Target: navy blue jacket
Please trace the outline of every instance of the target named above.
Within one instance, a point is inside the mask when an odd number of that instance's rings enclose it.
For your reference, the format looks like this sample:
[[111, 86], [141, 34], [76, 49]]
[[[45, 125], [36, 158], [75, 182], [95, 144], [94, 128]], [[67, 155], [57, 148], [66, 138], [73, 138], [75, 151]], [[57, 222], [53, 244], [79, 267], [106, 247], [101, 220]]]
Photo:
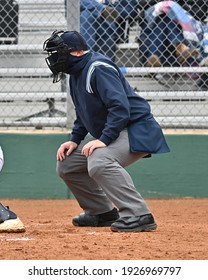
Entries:
[[74, 123], [71, 140], [79, 144], [89, 132], [95, 138], [100, 140], [107, 145], [118, 138], [121, 131], [126, 128], [128, 129], [131, 152], [136, 152], [159, 153], [168, 152], [169, 150], [160, 126], [155, 120], [151, 112], [150, 107], [147, 101], [136, 93], [133, 90], [117, 66], [109, 59], [101, 54], [91, 51], [83, 56], [83, 60], [78, 63], [75, 73], [70, 75], [70, 92], [75, 108], [77, 117]]

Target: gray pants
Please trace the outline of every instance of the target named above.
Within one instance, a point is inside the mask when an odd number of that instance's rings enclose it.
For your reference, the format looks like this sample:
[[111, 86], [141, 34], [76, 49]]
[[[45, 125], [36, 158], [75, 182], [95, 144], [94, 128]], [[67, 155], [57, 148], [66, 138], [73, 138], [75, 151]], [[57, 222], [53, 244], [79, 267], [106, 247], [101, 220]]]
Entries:
[[80, 144], [76, 150], [62, 162], [60, 161], [57, 162], [57, 174], [61, 177], [72, 192], [79, 204], [86, 214], [95, 215], [110, 211], [115, 205], [119, 210], [120, 217], [133, 216], [138, 216], [150, 213], [150, 211], [145, 201], [135, 187], [131, 177], [124, 167], [125, 167], [145, 156], [147, 154], [141, 153], [131, 153], [129, 149], [129, 143], [127, 130], [123, 130], [115, 141], [108, 146], [103, 148], [98, 148], [87, 158], [81, 154], [81, 150], [84, 145], [87, 142], [95, 138], [88, 138]]

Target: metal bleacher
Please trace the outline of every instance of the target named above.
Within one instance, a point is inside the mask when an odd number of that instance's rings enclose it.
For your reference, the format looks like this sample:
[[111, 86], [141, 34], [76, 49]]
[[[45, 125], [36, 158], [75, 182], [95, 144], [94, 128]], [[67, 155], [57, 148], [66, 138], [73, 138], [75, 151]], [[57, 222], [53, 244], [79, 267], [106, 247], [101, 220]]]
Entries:
[[[46, 64], [43, 49], [43, 43], [45, 39], [49, 37], [52, 31], [56, 30], [67, 30], [67, 25], [63, 0], [58, 0], [51, 2], [51, 0], [18, 0], [19, 6], [19, 29], [18, 44], [14, 45], [0, 45], [1, 58], [0, 63], [0, 85], [2, 90], [0, 97], [0, 108], [7, 102], [8, 110], [4, 108], [4, 115], [2, 116], [2, 110], [0, 109], [0, 126], [15, 127], [13, 126], [44, 127], [65, 127], [67, 106], [66, 104], [67, 90], [64, 83], [52, 84], [52, 80], [51, 73]], [[193, 80], [188, 79], [182, 74], [191, 69], [182, 68], [177, 69], [169, 68], [149, 68], [141, 67], [139, 60], [138, 46], [134, 40], [138, 30], [138, 26], [132, 26], [130, 32], [130, 38], [128, 43], [118, 45], [116, 53], [116, 61], [118, 65], [123, 70], [125, 75], [134, 89], [149, 101], [153, 111], [156, 117], [163, 127], [204, 128], [208, 127], [208, 95], [207, 91], [200, 91]], [[9, 106], [18, 103], [18, 110], [9, 111]], [[203, 72], [202, 68], [198, 68], [193, 71]], [[27, 106], [26, 112], [20, 109]]]
[[[0, 44], [1, 57], [0, 64], [0, 84], [1, 88], [0, 103], [0, 107], [7, 105], [8, 110], [4, 110], [4, 115], [1, 116], [3, 109], [0, 114], [1, 117], [0, 126], [49, 126], [60, 125], [61, 118], [66, 117], [66, 88], [60, 83], [52, 85], [52, 78], [51, 73], [46, 64], [43, 49], [43, 43], [51, 34], [55, 29], [66, 30], [66, 20], [64, 14], [64, 1], [60, 0], [53, 1], [27, 0], [18, 0], [19, 8], [18, 44]], [[17, 109], [10, 111], [9, 107], [15, 103], [18, 104]], [[61, 126], [64, 126], [63, 121]]]

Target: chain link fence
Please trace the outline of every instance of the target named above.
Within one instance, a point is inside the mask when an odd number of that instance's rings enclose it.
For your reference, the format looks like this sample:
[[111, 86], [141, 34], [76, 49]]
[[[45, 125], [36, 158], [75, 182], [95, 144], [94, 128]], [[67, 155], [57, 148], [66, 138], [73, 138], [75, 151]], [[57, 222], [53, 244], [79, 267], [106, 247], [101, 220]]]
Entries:
[[[167, 16], [167, 9], [173, 8], [166, 5], [166, 9], [150, 10], [144, 5], [143, 1], [111, 1], [106, 5], [106, 1], [48, 0], [0, 0], [0, 50], [1, 54], [0, 65], [0, 123], [1, 129], [34, 129], [47, 128], [64, 130], [72, 127], [74, 116], [74, 110], [69, 94], [67, 75], [61, 83], [53, 84], [51, 73], [46, 64], [43, 49], [43, 43], [51, 34], [55, 30], [79, 30], [93, 49], [101, 52], [111, 57], [121, 69], [134, 89], [142, 96], [149, 100], [153, 113], [163, 128], [204, 129], [208, 127], [208, 96], [207, 89], [208, 85], [206, 57], [202, 50], [201, 46], [188, 44], [174, 45], [171, 41], [171, 32], [188, 35], [187, 30], [183, 30], [184, 25], [174, 24], [178, 28], [175, 32]], [[197, 12], [204, 12], [201, 21], [204, 32], [206, 25], [207, 15], [204, 7], [200, 5], [195, 8]], [[200, 37], [200, 41], [194, 40], [198, 43], [204, 42], [208, 37]], [[148, 19], [152, 25], [148, 25]], [[192, 1], [196, 5], [197, 1]], [[153, 18], [153, 14], [158, 17]], [[192, 8], [192, 12], [196, 11]]]

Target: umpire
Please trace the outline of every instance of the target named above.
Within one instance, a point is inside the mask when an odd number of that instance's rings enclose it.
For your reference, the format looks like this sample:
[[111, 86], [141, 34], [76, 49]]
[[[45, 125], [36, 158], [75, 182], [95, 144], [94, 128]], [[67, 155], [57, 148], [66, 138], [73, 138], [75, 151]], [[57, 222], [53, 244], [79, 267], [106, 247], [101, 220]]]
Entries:
[[58, 82], [61, 78], [63, 73], [69, 74], [70, 93], [76, 110], [76, 117], [71, 135], [71, 139], [60, 146], [57, 152], [57, 172], [74, 195], [84, 212], [73, 218], [72, 223], [76, 226], [110, 226], [112, 231], [119, 232], [137, 232], [155, 230], [157, 226], [153, 216], [147, 204], [135, 187], [133, 182], [125, 167], [140, 159], [156, 154], [170, 152], [160, 126], [153, 117], [149, 105], [145, 99], [135, 93], [119, 69], [108, 57], [90, 50], [82, 36], [77, 31], [54, 31], [51, 36], [44, 43], [43, 49], [48, 53], [46, 61], [53, 74], [53, 82]]

